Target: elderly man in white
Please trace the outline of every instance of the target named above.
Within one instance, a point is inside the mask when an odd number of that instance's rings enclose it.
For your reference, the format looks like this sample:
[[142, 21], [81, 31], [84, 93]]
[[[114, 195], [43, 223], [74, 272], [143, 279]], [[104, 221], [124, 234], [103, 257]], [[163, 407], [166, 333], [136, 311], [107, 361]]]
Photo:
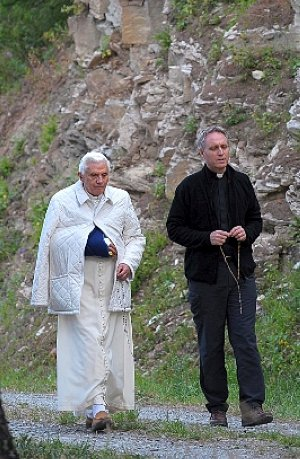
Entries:
[[60, 411], [72, 411], [78, 414], [86, 413], [86, 427], [96, 431], [103, 430], [111, 424], [109, 412], [134, 409], [134, 368], [131, 321], [131, 290], [130, 283], [141, 260], [145, 242], [129, 194], [125, 191], [109, 185], [110, 164], [107, 158], [96, 149], [81, 158], [78, 171], [79, 180], [74, 184], [56, 193], [51, 199], [45, 218], [41, 235], [34, 276], [31, 304], [35, 306], [46, 306], [50, 314], [58, 314], [57, 347], [57, 378], [58, 406]]

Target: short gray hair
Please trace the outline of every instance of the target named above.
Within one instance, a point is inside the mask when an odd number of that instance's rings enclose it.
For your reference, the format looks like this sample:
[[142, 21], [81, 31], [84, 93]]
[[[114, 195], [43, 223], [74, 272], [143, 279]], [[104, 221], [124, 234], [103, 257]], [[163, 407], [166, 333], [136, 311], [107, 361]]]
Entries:
[[202, 130], [197, 136], [196, 143], [195, 141], [196, 148], [200, 150], [201, 152], [204, 149], [207, 136], [211, 133], [216, 132], [222, 133], [227, 139], [228, 141], [228, 135], [226, 130], [220, 126], [216, 125], [214, 125], [210, 127]]
[[96, 163], [105, 162], [108, 168], [109, 173], [110, 172], [111, 166], [110, 167], [110, 162], [105, 155], [98, 150], [97, 149], [89, 152], [84, 155], [81, 159], [79, 164], [78, 171], [83, 174], [86, 170], [89, 163]]

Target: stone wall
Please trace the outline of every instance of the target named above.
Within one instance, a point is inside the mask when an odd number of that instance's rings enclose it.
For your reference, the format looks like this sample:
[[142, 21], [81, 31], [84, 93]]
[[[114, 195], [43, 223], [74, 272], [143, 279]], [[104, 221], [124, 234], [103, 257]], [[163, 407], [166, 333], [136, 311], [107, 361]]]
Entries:
[[292, 43], [295, 47], [297, 51], [300, 51], [300, 4], [299, 0], [290, 0], [293, 8], [295, 12], [294, 20], [290, 27], [289, 35], [290, 37], [290, 43]]
[[[300, 74], [294, 79], [282, 73], [279, 79], [272, 79], [266, 63], [266, 68], [259, 66], [250, 73], [235, 63], [232, 49], [262, 49], [267, 46], [276, 50], [279, 42], [289, 50], [293, 48], [289, 41], [291, 37], [297, 49], [300, 37], [299, 22], [299, 1], [291, 0], [294, 14], [290, 22], [271, 12], [266, 23], [260, 15], [257, 27], [251, 23], [251, 15], [229, 29], [220, 5], [214, 13], [221, 18], [219, 26], [205, 29], [205, 33], [194, 33], [193, 27], [180, 34], [170, 22], [172, 2], [157, 0], [84, 0], [86, 8], [82, 15], [71, 17], [68, 24], [75, 43], [74, 62], [82, 68], [83, 78], [60, 99], [60, 113], [68, 113], [68, 119], [74, 119], [61, 134], [59, 152], [66, 161], [86, 150], [101, 146], [112, 161], [115, 170], [123, 173], [113, 175], [113, 183], [129, 190], [134, 197], [144, 226], [155, 226], [159, 223], [153, 220], [144, 203], [149, 201], [155, 183], [155, 169], [159, 163], [165, 168], [164, 184], [166, 199], [172, 199], [176, 186], [185, 176], [201, 167], [201, 161], [194, 147], [195, 131], [213, 123], [227, 124], [231, 142], [231, 164], [249, 174], [255, 186], [261, 204], [264, 221], [264, 231], [256, 245], [255, 254], [258, 261], [268, 261], [279, 264], [299, 259], [299, 247], [291, 248], [288, 230], [291, 221], [300, 214], [300, 161], [299, 157], [300, 129]], [[253, 116], [261, 106], [263, 115], [277, 116], [278, 128], [267, 134], [260, 129]], [[170, 33], [171, 43], [168, 52], [164, 54], [156, 34], [167, 29]], [[216, 58], [211, 57], [214, 43], [222, 43]], [[288, 0], [276, 1], [290, 12]], [[265, 1], [271, 4], [268, 0], [260, 0], [252, 6], [258, 8]], [[290, 117], [289, 121], [278, 123], [288, 112]], [[272, 23], [271, 13], [277, 17]], [[237, 120], [242, 114], [246, 118]], [[250, 22], [251, 28], [245, 28]]]
[[[177, 185], [183, 177], [201, 167], [200, 159], [194, 150], [194, 136], [186, 128], [189, 119], [198, 123], [199, 129], [213, 122], [224, 122], [223, 113], [231, 107], [232, 111], [242, 109], [251, 115], [264, 98], [266, 111], [279, 114], [285, 110], [290, 112], [291, 117], [280, 137], [258, 135], [254, 121], [230, 127], [232, 164], [248, 173], [255, 184], [264, 215], [265, 229], [258, 243], [257, 258], [275, 262], [290, 256], [284, 242], [288, 225], [293, 218], [300, 215], [300, 208], [298, 144], [300, 140], [300, 85], [291, 92], [289, 87], [276, 88], [268, 94], [259, 80], [265, 76], [265, 68], [257, 68], [247, 86], [240, 81], [240, 70], [234, 66], [233, 56], [224, 51], [213, 65], [209, 62], [210, 44], [204, 39], [192, 37], [183, 40], [173, 28], [172, 39], [164, 71], [159, 71], [155, 65], [161, 57], [161, 50], [155, 36], [159, 31], [172, 28], [168, 21], [172, 7], [171, 1], [149, 0], [117, 0], [85, 1], [89, 9], [85, 16], [70, 19], [70, 30], [74, 38], [77, 59], [83, 67], [94, 68], [87, 76], [87, 95], [89, 99], [103, 98], [102, 106], [89, 116], [89, 120], [99, 120], [86, 127], [89, 132], [98, 127], [102, 133], [97, 138], [110, 147], [111, 157], [122, 152], [123, 158], [130, 158], [131, 173], [123, 175], [123, 183], [119, 184], [128, 188], [133, 169], [135, 176], [135, 187], [140, 190], [149, 190], [149, 174], [159, 160], [166, 167], [165, 190], [167, 198], [171, 199]], [[298, 0], [290, 0], [295, 14], [291, 24], [278, 23], [278, 15], [274, 23], [260, 19], [255, 27], [247, 19], [229, 29], [220, 30], [214, 35], [223, 40], [223, 49], [250, 47], [255, 48], [273, 47], [273, 49], [299, 49], [300, 37], [300, 8]], [[119, 34], [111, 42], [113, 51], [122, 59], [122, 65], [112, 70], [110, 64], [99, 58], [102, 36], [106, 34], [113, 37], [117, 30]], [[265, 14], [272, 14], [271, 10], [265, 8]], [[289, 5], [284, 1], [286, 12]]]

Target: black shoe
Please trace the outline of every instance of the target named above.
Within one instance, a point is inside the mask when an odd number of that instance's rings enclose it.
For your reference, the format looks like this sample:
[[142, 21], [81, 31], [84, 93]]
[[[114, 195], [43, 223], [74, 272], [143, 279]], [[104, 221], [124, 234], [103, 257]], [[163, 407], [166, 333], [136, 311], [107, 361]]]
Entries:
[[219, 410], [215, 410], [211, 412], [210, 421], [210, 425], [213, 426], [217, 426], [228, 427], [227, 417], [226, 416], [226, 412], [224, 411]]
[[273, 417], [272, 413], [268, 412], [264, 412], [262, 406], [258, 403], [254, 403], [240, 402], [240, 406], [242, 417], [242, 426], [244, 427], [251, 426], [255, 426], [269, 423], [273, 421]]

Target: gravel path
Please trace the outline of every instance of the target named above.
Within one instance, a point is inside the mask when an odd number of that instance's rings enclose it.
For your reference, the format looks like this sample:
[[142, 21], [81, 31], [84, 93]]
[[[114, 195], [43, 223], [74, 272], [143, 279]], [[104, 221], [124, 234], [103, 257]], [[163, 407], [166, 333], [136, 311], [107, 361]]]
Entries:
[[[40, 440], [59, 439], [62, 443], [77, 444], [83, 444], [88, 443], [93, 450], [109, 449], [119, 453], [135, 454], [150, 458], [179, 458], [236, 459], [275, 458], [273, 459], [300, 458], [300, 450], [295, 448], [286, 448], [275, 443], [260, 440], [247, 436], [246, 432], [256, 433], [265, 432], [276, 432], [286, 436], [298, 436], [300, 432], [300, 423], [296, 422], [286, 423], [274, 422], [267, 425], [246, 429], [241, 427], [240, 418], [229, 415], [229, 430], [241, 434], [239, 439], [230, 439], [218, 438], [218, 429], [215, 430], [216, 436], [215, 440], [201, 441], [196, 441], [172, 439], [163, 434], [159, 436], [148, 435], [144, 432], [137, 432], [133, 431], [127, 432], [113, 431], [109, 433], [94, 434], [86, 430], [83, 425], [70, 426], [62, 425], [52, 422], [43, 423], [40, 418], [37, 422], [21, 419], [13, 421], [11, 414], [10, 421], [10, 430], [15, 437], [23, 435]], [[208, 424], [208, 414], [194, 407], [186, 407], [154, 406], [137, 406], [140, 421], [180, 421], [186, 425], [199, 425], [199, 430]], [[31, 394], [3, 392], [2, 396], [4, 407], [9, 411], [19, 409], [35, 410], [42, 409], [49, 413], [58, 413], [56, 396], [52, 395]], [[32, 416], [32, 419], [37, 419], [41, 416]]]

